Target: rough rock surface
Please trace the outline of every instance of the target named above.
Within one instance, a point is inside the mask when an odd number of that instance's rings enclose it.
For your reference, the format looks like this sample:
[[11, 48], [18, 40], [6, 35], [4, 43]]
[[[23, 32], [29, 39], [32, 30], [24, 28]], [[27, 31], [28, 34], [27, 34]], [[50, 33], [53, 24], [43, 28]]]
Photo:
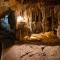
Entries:
[[0, 60], [60, 60], [60, 46], [51, 46], [41, 45], [27, 44], [24, 44], [20, 45], [14, 45], [11, 47], [5, 50], [3, 48], [2, 59]]

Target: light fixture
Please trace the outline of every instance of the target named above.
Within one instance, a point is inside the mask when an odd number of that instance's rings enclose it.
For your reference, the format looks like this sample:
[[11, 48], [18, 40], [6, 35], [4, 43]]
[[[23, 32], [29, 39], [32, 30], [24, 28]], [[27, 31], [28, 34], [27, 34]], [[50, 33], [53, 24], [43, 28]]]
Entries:
[[24, 22], [24, 18], [21, 16], [17, 16], [17, 23]]

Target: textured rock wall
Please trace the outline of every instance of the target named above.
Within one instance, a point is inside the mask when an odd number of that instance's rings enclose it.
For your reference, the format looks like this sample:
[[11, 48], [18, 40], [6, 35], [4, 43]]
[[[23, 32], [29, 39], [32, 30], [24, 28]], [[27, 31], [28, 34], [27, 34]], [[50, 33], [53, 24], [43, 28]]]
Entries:
[[[59, 5], [44, 5], [44, 3], [39, 3], [38, 1], [37, 3], [33, 3], [34, 4], [26, 3], [26, 4], [22, 4], [18, 2], [17, 0], [8, 0], [8, 1], [1, 0], [1, 2], [0, 2], [0, 15], [8, 9], [9, 6], [13, 11], [15, 11], [15, 15], [16, 15], [16, 17], [20, 15], [24, 17], [26, 23], [28, 28], [29, 27], [32, 30], [31, 25], [32, 25], [32, 20], [33, 20], [32, 17], [34, 17], [32, 16], [32, 13], [34, 11], [36, 12], [36, 14], [40, 14], [41, 15], [40, 13], [38, 13], [40, 11], [42, 13], [42, 19], [39, 17], [38, 20], [42, 20], [40, 28], [42, 26], [42, 30], [44, 33], [46, 31], [57, 29], [57, 26], [58, 26], [58, 21], [60, 20], [59, 13], [60, 12], [60, 8]], [[48, 17], [51, 17], [51, 20], [52, 20], [51, 24], [49, 25]], [[34, 20], [36, 20], [36, 18]], [[56, 21], [54, 22], [54, 20]], [[40, 10], [38, 11], [38, 10]], [[35, 16], [36, 17], [36, 16]], [[18, 25], [17, 25], [18, 26]], [[51, 25], [51, 26], [50, 26]], [[51, 29], [50, 29], [51, 28]]]

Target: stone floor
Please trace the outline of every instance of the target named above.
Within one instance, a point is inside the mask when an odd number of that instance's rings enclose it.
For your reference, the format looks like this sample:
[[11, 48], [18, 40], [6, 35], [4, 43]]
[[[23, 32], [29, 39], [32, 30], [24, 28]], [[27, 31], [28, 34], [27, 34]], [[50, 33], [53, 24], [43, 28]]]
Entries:
[[18, 45], [16, 44], [12, 46], [11, 47], [4, 50], [3, 48], [3, 52], [2, 55], [1, 58], [2, 56], [1, 60], [60, 60], [60, 46], [50, 46], [42, 45], [28, 44], [24, 44]]

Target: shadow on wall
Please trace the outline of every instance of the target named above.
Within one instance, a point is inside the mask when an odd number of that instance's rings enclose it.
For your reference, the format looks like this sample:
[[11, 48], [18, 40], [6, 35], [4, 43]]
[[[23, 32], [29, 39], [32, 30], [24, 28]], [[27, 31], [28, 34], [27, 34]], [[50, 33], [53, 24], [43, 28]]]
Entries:
[[[6, 48], [13, 45], [15, 40], [16, 40], [15, 33], [15, 16], [14, 11], [12, 11], [9, 7], [8, 10], [1, 15], [0, 18], [0, 53], [1, 53], [2, 49], [2, 46], [3, 44], [4, 48]], [[13, 17], [14, 17], [14, 18], [13, 19]], [[0, 55], [1, 55], [1, 54], [0, 54]]]

